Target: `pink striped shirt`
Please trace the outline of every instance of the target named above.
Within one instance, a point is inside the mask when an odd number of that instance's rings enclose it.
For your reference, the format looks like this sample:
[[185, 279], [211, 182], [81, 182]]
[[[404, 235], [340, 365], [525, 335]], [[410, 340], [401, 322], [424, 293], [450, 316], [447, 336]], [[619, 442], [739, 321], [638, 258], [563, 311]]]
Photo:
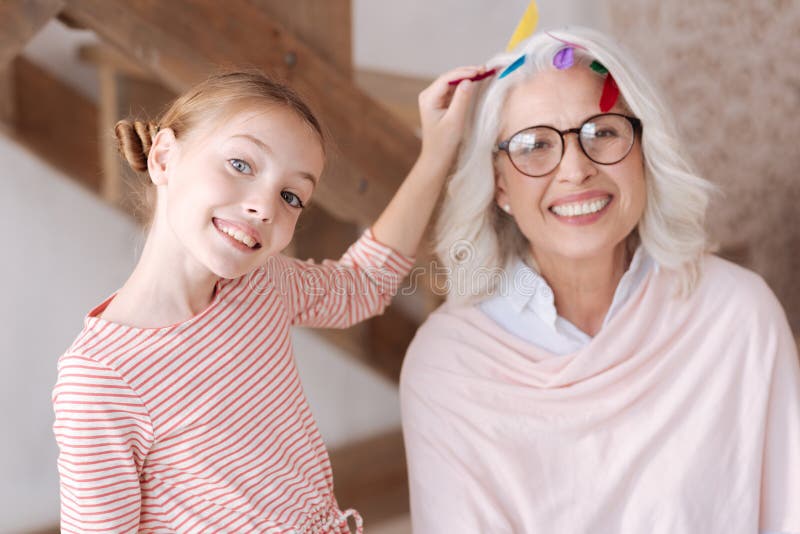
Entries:
[[264, 267], [242, 278], [218, 281], [213, 301], [203, 312], [185, 322], [162, 328], [138, 328], [111, 323], [98, 316], [115, 296], [111, 296], [87, 315], [83, 330], [61, 358], [53, 399], [55, 414], [54, 432], [60, 449], [58, 464], [61, 486], [61, 532], [235, 532], [308, 533], [349, 532], [346, 516], [335, 501], [329, 458], [304, 395], [293, 358], [290, 325], [344, 328], [383, 311], [414, 261], [377, 242], [369, 230], [337, 261], [305, 262], [280, 255], [273, 257]]

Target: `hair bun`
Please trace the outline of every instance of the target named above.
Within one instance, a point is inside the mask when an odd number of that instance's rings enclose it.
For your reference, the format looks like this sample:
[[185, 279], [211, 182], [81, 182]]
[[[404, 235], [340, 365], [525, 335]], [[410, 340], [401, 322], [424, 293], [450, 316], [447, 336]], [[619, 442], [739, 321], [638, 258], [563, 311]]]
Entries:
[[138, 172], [147, 172], [147, 158], [154, 138], [158, 131], [158, 126], [153, 122], [144, 122], [138, 121], [122, 120], [117, 123], [115, 127], [115, 134], [117, 138], [119, 151], [125, 158], [131, 168]]

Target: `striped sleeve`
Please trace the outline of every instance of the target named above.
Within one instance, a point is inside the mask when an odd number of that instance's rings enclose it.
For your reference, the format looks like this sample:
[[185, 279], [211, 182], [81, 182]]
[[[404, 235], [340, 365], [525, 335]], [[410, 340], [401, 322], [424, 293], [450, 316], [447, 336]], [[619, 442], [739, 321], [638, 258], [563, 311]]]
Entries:
[[52, 396], [55, 418], [53, 429], [59, 448], [58, 467], [60, 479], [61, 513], [61, 533], [133, 533], [138, 531], [141, 501], [139, 478], [144, 460], [153, 442], [153, 429], [149, 415], [140, 398], [117, 372], [90, 358], [70, 354], [60, 358], [58, 377]]
[[293, 325], [321, 327], [346, 328], [363, 320], [382, 313], [398, 290], [401, 282], [410, 270], [415, 258], [404, 255], [377, 241], [368, 229], [357, 242], [352, 245], [339, 261], [325, 260], [320, 264], [282, 256], [276, 257], [277, 261], [268, 268], [273, 283], [286, 300]]

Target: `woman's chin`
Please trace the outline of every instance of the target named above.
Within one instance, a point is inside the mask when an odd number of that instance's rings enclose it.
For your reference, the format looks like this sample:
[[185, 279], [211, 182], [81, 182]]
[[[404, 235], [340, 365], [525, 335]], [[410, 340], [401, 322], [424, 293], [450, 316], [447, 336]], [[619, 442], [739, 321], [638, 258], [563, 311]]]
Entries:
[[604, 258], [613, 255], [614, 250], [619, 246], [619, 243], [612, 241], [605, 241], [576, 239], [574, 240], [564, 240], [546, 245], [534, 246], [534, 257], [549, 256], [559, 260], [584, 261]]

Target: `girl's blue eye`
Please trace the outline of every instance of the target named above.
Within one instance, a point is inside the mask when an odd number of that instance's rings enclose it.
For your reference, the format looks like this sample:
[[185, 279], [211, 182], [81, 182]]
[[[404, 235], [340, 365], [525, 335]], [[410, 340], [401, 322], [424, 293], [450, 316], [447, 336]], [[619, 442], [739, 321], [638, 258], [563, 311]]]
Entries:
[[281, 192], [282, 197], [290, 206], [298, 208], [303, 208], [304, 204], [298, 196], [293, 193], [286, 191]]
[[240, 173], [249, 174], [253, 171], [252, 170], [249, 164], [241, 159], [234, 158], [229, 160], [228, 160], [231, 166]]

